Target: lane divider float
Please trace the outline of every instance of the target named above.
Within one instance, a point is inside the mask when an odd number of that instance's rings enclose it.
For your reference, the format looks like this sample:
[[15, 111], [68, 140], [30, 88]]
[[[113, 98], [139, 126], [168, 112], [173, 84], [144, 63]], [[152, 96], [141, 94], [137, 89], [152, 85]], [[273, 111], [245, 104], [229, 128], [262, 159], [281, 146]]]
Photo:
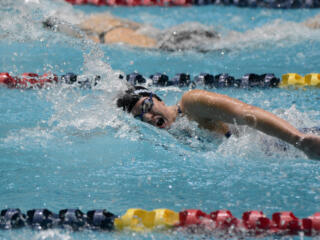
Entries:
[[320, 74], [316, 73], [311, 73], [304, 76], [302, 76], [296, 73], [289, 73], [282, 75], [282, 80], [280, 86], [286, 87], [287, 86], [307, 86], [320, 87]]
[[[244, 75], [240, 78], [236, 78], [226, 73], [223, 73], [215, 75], [208, 73], [201, 73], [191, 78], [190, 74], [184, 73], [176, 73], [170, 80], [169, 76], [163, 73], [156, 73], [151, 75], [147, 78], [137, 72], [133, 72], [124, 76], [119, 73], [119, 79], [126, 79], [131, 85], [143, 85], [161, 87], [168, 87], [170, 86], [196, 88], [196, 87], [219, 88], [227, 88], [231, 87], [236, 88], [272, 88], [281, 87], [285, 88], [296, 87], [320, 87], [320, 73], [310, 73], [304, 76], [302, 76], [296, 73], [289, 73], [282, 75], [282, 81], [272, 73], [261, 74], [249, 73]], [[42, 75], [39, 75], [35, 73], [24, 73], [19, 76], [12, 76], [7, 72], [0, 72], [0, 86], [5, 86], [9, 88], [27, 89], [34, 88], [44, 88], [49, 87], [55, 84], [63, 83], [68, 85], [72, 85], [81, 88], [91, 88], [95, 86], [101, 81], [101, 77], [97, 75], [78, 75], [74, 73], [67, 73], [61, 76], [51, 73], [46, 73]]]

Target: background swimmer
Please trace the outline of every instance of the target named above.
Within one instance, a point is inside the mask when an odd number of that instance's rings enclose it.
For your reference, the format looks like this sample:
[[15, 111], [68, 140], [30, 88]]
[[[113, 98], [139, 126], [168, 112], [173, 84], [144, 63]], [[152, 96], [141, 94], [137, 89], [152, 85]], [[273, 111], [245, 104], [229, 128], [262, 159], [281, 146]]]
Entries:
[[186, 115], [189, 119], [197, 122], [200, 127], [223, 134], [228, 138], [231, 134], [228, 124], [246, 125], [264, 133], [282, 140], [296, 147], [304, 152], [309, 158], [320, 160], [320, 137], [314, 135], [302, 133], [287, 122], [273, 114], [262, 109], [245, 103], [236, 99], [224, 95], [202, 90], [192, 90], [185, 93], [177, 105], [171, 106], [166, 106], [164, 102], [156, 95], [142, 87], [135, 87], [128, 90], [121, 96], [117, 99], [117, 106], [130, 113], [136, 118], [155, 126], [159, 128], [169, 128], [179, 115]]
[[[125, 19], [117, 18], [107, 13], [101, 14], [94, 14], [88, 17], [77, 26], [85, 33], [87, 37], [97, 43], [110, 44], [119, 43], [123, 43], [130, 46], [136, 47], [167, 50], [168, 51], [195, 49], [201, 50], [201, 44], [219, 40], [220, 38], [219, 34], [212, 28], [199, 23], [186, 23], [175, 26], [166, 30], [162, 30], [146, 25], [141, 24], [131, 21]], [[69, 35], [75, 37], [82, 37], [80, 33], [73, 28], [67, 23], [55, 18], [50, 17], [44, 22], [44, 26]]]
[[[143, 24], [115, 17], [108, 13], [100, 13], [98, 14], [93, 14], [85, 18], [78, 24], [78, 28], [86, 34], [86, 36], [95, 42], [106, 44], [123, 43], [135, 47], [158, 49], [169, 51], [186, 50], [208, 51], [207, 45], [213, 45], [217, 44], [225, 38], [232, 38], [239, 40], [247, 34], [234, 31], [230, 31], [225, 37], [221, 37], [219, 33], [211, 26], [207, 26], [196, 22], [188, 22], [174, 26], [168, 29], [162, 30]], [[81, 37], [81, 34], [73, 29], [66, 23], [56, 18], [50, 17], [44, 23], [44, 27], [53, 28], [56, 30], [75, 37]], [[319, 14], [299, 24], [311, 29], [320, 29], [320, 14]]]

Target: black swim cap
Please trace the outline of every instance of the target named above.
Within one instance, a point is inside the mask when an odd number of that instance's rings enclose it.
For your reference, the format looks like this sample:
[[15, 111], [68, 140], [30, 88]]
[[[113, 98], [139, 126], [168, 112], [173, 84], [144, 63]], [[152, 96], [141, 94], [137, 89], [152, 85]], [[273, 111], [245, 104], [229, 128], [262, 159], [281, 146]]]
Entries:
[[[140, 98], [145, 97], [149, 97], [152, 92], [146, 88], [141, 86], [134, 86], [125, 91], [124, 95], [118, 98], [117, 101], [117, 105], [118, 107], [122, 107], [124, 111], [126, 111], [130, 113], [135, 105], [139, 100]], [[154, 96], [157, 100], [162, 101], [160, 97], [159, 97], [155, 94], [153, 94], [153, 98]]]

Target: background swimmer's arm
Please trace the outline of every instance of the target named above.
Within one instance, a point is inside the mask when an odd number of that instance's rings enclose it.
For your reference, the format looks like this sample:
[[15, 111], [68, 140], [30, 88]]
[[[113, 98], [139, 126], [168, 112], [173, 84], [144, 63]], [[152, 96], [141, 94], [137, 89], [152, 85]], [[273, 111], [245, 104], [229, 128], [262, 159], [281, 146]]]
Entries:
[[312, 29], [319, 29], [320, 27], [320, 14], [317, 15], [312, 17], [308, 19], [301, 23], [304, 25]]
[[[320, 159], [320, 137], [307, 135], [300, 132], [286, 121], [269, 112], [257, 107], [245, 103], [236, 99], [223, 95], [205, 91], [203, 90], [193, 90], [184, 94], [180, 103], [182, 111], [191, 118], [197, 121], [222, 121], [228, 123], [236, 123], [240, 125], [246, 125], [254, 128], [272, 136], [276, 137], [293, 145], [299, 148], [311, 157]], [[310, 142], [307, 145], [306, 142]]]
[[69, 36], [77, 38], [83, 38], [83, 34], [81, 34], [81, 30], [74, 26], [69, 23], [65, 22], [64, 21], [54, 17], [49, 17], [44, 21], [42, 22], [43, 26], [44, 27], [51, 30], [61, 32]]

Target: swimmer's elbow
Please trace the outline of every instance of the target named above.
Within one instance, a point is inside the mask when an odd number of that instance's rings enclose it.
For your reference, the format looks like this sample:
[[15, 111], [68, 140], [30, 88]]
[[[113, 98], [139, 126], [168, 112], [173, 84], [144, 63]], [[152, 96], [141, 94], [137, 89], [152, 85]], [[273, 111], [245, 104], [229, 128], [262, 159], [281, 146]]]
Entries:
[[241, 109], [239, 115], [240, 115], [239, 119], [240, 118], [238, 123], [242, 125], [246, 125], [250, 127], [256, 128], [257, 124], [257, 116], [256, 111], [254, 106], [246, 105], [245, 105], [240, 108]]
[[244, 116], [244, 121], [245, 125], [249, 126], [250, 127], [256, 128], [257, 124], [257, 119], [255, 115], [251, 113], [246, 113]]

